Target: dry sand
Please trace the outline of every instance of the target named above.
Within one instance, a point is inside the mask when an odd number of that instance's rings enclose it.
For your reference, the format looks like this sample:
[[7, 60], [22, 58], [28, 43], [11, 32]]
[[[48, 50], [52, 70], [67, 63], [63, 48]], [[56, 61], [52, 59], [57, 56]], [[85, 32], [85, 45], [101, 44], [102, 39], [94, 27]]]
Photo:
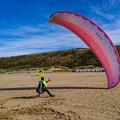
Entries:
[[36, 88], [38, 84], [40, 77], [39, 77], [34, 74], [8, 74], [0, 75], [0, 120], [120, 120], [120, 84], [114, 88], [110, 89], [106, 89], [107, 85], [107, 81], [106, 76], [104, 72], [86, 72], [84, 73], [46, 73], [44, 77], [45, 77], [47, 80], [50, 76], [51, 80], [48, 84], [49, 88], [48, 88], [51, 93], [56, 95], [54, 96], [56, 97], [51, 97], [46, 93], [43, 94], [39, 97], [37, 97]]

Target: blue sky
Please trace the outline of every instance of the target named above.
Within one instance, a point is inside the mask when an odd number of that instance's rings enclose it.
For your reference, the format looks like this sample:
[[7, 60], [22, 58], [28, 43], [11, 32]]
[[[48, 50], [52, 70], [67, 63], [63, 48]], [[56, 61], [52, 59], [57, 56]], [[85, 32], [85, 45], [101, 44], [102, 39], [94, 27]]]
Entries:
[[112, 40], [115, 45], [120, 45], [120, 0], [0, 0], [0, 53], [0, 57], [5, 57], [21, 55], [39, 53], [51, 51], [55, 51], [62, 50], [77, 48], [85, 48], [87, 47], [84, 42], [71, 32], [65, 28], [61, 26], [54, 24], [47, 23], [51, 14], [58, 11], [65, 10], [76, 12], [91, 19], [97, 23], [98, 25], [102, 27]]

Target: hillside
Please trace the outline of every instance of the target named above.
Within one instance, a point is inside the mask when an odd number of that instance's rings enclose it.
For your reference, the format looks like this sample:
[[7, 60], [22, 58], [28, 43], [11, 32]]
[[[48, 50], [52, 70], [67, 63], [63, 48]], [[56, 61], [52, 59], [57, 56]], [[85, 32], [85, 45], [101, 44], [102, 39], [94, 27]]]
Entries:
[[[38, 68], [47, 69], [51, 68], [52, 66], [59, 67], [65, 67], [69, 69], [77, 68], [92, 67], [102, 67], [100, 63], [96, 57], [91, 51], [90, 49], [84, 48], [86, 49], [78, 48], [77, 49], [65, 50], [64, 50], [53, 52], [40, 53], [27, 55], [18, 56], [6, 57], [0, 58], [0, 68], [1, 70], [5, 69], [9, 70], [24, 69], [34, 69]], [[120, 54], [120, 46], [116, 46], [118, 51], [119, 51]]]

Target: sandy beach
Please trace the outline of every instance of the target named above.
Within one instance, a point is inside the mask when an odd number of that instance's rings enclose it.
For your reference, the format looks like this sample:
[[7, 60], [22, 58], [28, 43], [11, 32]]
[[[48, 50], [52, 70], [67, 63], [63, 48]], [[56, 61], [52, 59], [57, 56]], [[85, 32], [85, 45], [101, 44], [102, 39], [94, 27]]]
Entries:
[[46, 80], [47, 80], [50, 76], [51, 80], [48, 84], [48, 88], [51, 93], [55, 95], [55, 97], [51, 97], [46, 93], [43, 94], [39, 97], [37, 97], [36, 88], [40, 79], [40, 77], [35, 74], [1, 74], [0, 77], [0, 120], [120, 120], [120, 84], [114, 88], [110, 89], [106, 89], [107, 87], [107, 80], [105, 72], [91, 72], [75, 73], [69, 72], [71, 73], [46, 73], [44, 76]]

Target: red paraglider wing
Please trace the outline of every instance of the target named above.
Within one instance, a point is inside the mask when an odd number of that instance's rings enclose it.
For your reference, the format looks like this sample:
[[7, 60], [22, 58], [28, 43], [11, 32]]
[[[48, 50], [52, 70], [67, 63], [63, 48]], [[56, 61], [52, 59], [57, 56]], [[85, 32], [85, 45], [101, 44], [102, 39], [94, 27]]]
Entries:
[[120, 59], [116, 48], [111, 40], [108, 36], [103, 30], [103, 29], [96, 24], [96, 23], [89, 19], [79, 14], [73, 12], [65, 11], [61, 11], [55, 13], [50, 16], [49, 21], [51, 23], [55, 23], [65, 27], [74, 33], [85, 42], [88, 46], [93, 52], [99, 60], [101, 63], [106, 73], [108, 82], [108, 88], [110, 88], [115, 87], [118, 83], [120, 79]]

